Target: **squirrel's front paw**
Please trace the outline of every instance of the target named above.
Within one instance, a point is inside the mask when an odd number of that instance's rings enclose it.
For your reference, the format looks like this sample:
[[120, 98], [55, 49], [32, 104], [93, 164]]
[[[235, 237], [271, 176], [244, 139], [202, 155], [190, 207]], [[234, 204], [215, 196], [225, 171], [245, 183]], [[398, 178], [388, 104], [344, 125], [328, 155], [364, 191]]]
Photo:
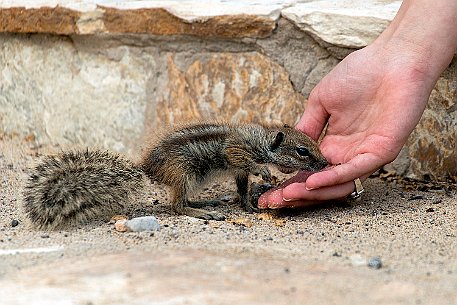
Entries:
[[265, 182], [271, 182], [272, 178], [271, 173], [267, 166], [260, 166], [256, 168], [251, 172], [255, 175], [258, 176], [260, 175]]

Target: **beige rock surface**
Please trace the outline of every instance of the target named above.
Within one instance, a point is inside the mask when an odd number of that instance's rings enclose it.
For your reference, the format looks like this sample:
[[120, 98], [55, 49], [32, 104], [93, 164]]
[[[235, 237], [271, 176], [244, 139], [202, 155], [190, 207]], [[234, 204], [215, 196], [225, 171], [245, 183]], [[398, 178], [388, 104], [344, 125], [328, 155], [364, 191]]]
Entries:
[[167, 56], [167, 67], [168, 81], [160, 99], [154, 107], [155, 113], [148, 114], [159, 126], [151, 126], [156, 130], [163, 123], [172, 125], [194, 120], [209, 120], [213, 119], [240, 122], [246, 122], [287, 123], [293, 125], [298, 121], [305, 103], [304, 97], [294, 90], [288, 79], [288, 75], [285, 69], [259, 53], [251, 52], [234, 54], [227, 53], [211, 54], [201, 54], [186, 66], [185, 70], [181, 70], [176, 62], [176, 57], [172, 55]]
[[417, 179], [424, 179], [424, 174], [434, 180], [442, 180], [446, 177], [457, 181], [457, 123], [456, 119], [457, 109], [457, 80], [456, 75], [457, 61], [454, 60], [452, 66], [438, 82], [430, 97], [429, 104], [419, 124], [410, 137], [406, 145], [411, 159], [411, 164], [407, 174]]
[[[0, 133], [28, 136], [35, 139], [37, 145], [51, 143], [66, 146], [99, 146], [136, 155], [143, 144], [145, 134], [167, 124], [205, 118], [272, 122], [280, 120], [293, 125], [303, 110], [305, 99], [318, 81], [348, 53], [369, 43], [385, 28], [397, 11], [401, 1], [324, 0], [320, 1], [255, 1], [245, 0], [233, 2], [218, 0], [194, 1], [65, 1], [21, 1], [0, 1]], [[457, 126], [455, 113], [456, 63], [445, 71], [435, 89], [423, 118], [392, 168], [399, 174], [418, 179], [451, 180], [457, 176], [456, 151]]]
[[296, 24], [304, 31], [310, 34], [317, 39], [327, 44], [337, 46], [348, 48], [360, 48], [365, 46], [372, 42], [387, 26], [394, 17], [400, 6], [401, 2], [397, 0], [377, 1], [351, 0], [325, 0], [321, 1], [313, 1], [306, 3], [301, 3], [282, 10], [282, 15], [286, 18], [291, 20]]
[[52, 142], [61, 145], [74, 145], [107, 147], [119, 151], [125, 151], [140, 139], [143, 130], [144, 114], [146, 106], [146, 93], [144, 89], [158, 62], [153, 54], [144, 54], [142, 60], [131, 56], [128, 50], [120, 48], [117, 53], [109, 49], [106, 54], [99, 54], [86, 50], [77, 50], [74, 42], [70, 37], [47, 36], [34, 36], [30, 39], [22, 36], [0, 36], [0, 116], [1, 132], [8, 134], [31, 134], [39, 144]]
[[275, 24], [281, 15], [291, 20], [298, 26], [307, 32], [330, 44], [352, 48], [362, 47], [374, 39], [385, 27], [395, 14], [401, 2], [397, 0], [381, 1], [369, 1], [353, 0], [337, 1], [333, 0], [303, 1], [282, 0], [254, 1], [246, 0], [229, 2], [220, 0], [187, 1], [104, 1], [82, 0], [77, 2], [64, 0], [50, 1], [41, 1], [19, 0], [19, 1], [0, 1], [0, 32], [70, 34], [123, 33], [143, 33], [161, 35], [179, 35], [186, 34], [205, 37], [226, 37], [230, 38], [247, 37], [265, 37], [271, 34], [275, 28]]
[[46, 33], [64, 35], [76, 34], [119, 33], [135, 33], [159, 35], [189, 35], [207, 37], [228, 37], [232, 38], [249, 37], [264, 37], [270, 34], [275, 27], [275, 20], [279, 17], [280, 9], [291, 1], [277, 2], [273, 1], [263, 4], [248, 1], [240, 2], [235, 5], [222, 1], [206, 1], [202, 3], [193, 1], [80, 1], [76, 2], [68, 1], [1, 1], [0, 6], [0, 32], [31, 33]]

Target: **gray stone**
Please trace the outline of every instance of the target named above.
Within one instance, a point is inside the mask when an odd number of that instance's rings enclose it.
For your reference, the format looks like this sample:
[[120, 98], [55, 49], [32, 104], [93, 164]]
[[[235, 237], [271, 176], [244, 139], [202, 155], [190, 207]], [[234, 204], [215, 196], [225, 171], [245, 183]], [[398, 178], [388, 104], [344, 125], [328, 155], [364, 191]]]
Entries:
[[285, 69], [289, 75], [290, 80], [295, 90], [302, 93], [307, 98], [312, 88], [318, 83], [322, 76], [328, 73], [339, 61], [332, 57], [327, 50], [323, 48], [307, 34], [300, 31], [289, 21], [285, 19], [281, 19], [278, 23], [278, 30], [269, 38], [256, 41], [256, 44], [261, 47], [261, 51]]
[[373, 257], [369, 259], [367, 264], [368, 266], [369, 267], [373, 269], [380, 269], [382, 266], [383, 265], [381, 259], [378, 257]]
[[144, 216], [142, 217], [133, 218], [129, 220], [127, 220], [124, 224], [128, 231], [134, 232], [149, 231], [156, 231], [160, 230], [160, 225], [157, 219], [153, 216]]

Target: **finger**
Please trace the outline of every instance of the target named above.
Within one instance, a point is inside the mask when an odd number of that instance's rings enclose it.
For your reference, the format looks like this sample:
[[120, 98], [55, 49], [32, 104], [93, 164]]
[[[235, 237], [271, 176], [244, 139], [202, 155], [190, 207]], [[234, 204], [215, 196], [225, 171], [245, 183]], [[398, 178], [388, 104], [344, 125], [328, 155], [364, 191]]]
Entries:
[[258, 200], [258, 208], [263, 209], [271, 208], [272, 209], [284, 207], [282, 194], [282, 189], [280, 188], [274, 188], [262, 194]]
[[278, 189], [271, 190], [261, 195], [258, 202], [258, 207], [262, 209], [270, 208], [271, 209], [275, 209], [287, 207], [304, 207], [318, 204], [323, 202], [321, 201], [309, 201], [303, 200], [291, 201], [287, 201], [283, 199], [283, 189], [277, 188]]
[[296, 128], [302, 131], [313, 139], [317, 140], [322, 132], [327, 122], [329, 115], [322, 105], [317, 97], [317, 93], [318, 88], [316, 87], [310, 95], [307, 105], [303, 114], [299, 122], [297, 123]]
[[307, 189], [303, 183], [295, 183], [288, 186], [283, 189], [282, 194], [284, 201], [292, 203], [297, 200], [319, 201], [344, 198], [355, 190], [355, 185], [353, 181], [351, 181], [338, 185], [323, 187], [318, 189], [312, 190]]
[[314, 190], [307, 190], [304, 183], [294, 183], [285, 187], [284, 189], [278, 188], [268, 191], [261, 196], [258, 203], [258, 207], [263, 209], [267, 208], [274, 209], [289, 207], [289, 208], [302, 207], [306, 207], [322, 203], [327, 200], [334, 199], [344, 198], [355, 190], [355, 186], [353, 181], [344, 184], [330, 187], [325, 187]]
[[293, 177], [287, 180], [279, 186], [268, 191], [261, 196], [258, 201], [258, 208], [273, 208], [307, 206], [316, 204], [325, 200], [340, 198], [344, 197], [354, 191], [355, 186], [353, 181], [347, 183], [343, 185], [340, 185], [313, 190], [307, 190], [305, 184], [306, 180], [313, 174], [310, 172], [300, 171]]
[[287, 186], [294, 183], [304, 183], [312, 173], [312, 172], [303, 171], [299, 171], [296, 175], [283, 182], [279, 187], [276, 187], [262, 194], [258, 201], [258, 208], [277, 208], [283, 205], [282, 189]]
[[366, 153], [358, 155], [348, 162], [314, 174], [307, 179], [306, 184], [306, 188], [309, 190], [313, 190], [324, 187], [344, 184], [352, 181], [358, 178], [365, 179], [371, 174], [383, 165], [383, 163], [381, 159], [375, 155]]

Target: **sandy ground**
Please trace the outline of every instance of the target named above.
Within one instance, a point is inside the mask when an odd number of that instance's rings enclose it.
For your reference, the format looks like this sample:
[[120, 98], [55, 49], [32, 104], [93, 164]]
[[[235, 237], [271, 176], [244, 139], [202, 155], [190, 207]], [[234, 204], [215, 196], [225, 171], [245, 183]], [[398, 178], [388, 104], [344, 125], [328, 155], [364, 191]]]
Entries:
[[[366, 191], [362, 200], [355, 202], [334, 202], [317, 208], [274, 212], [259, 215], [245, 213], [233, 200], [222, 206], [214, 208], [236, 221], [205, 221], [182, 216], [168, 214], [166, 190], [155, 184], [144, 203], [130, 207], [125, 213], [131, 217], [149, 215], [156, 215], [162, 227], [159, 232], [119, 233], [106, 221], [100, 220], [65, 231], [49, 232], [37, 231], [30, 227], [21, 210], [21, 191], [25, 170], [44, 149], [30, 149], [33, 145], [25, 140], [3, 137], [0, 141], [0, 304], [277, 304], [457, 304], [457, 205], [456, 192], [407, 192], [399, 186], [376, 179], [369, 179], [365, 184]], [[205, 188], [203, 197], [220, 197], [233, 192], [233, 183], [218, 182]], [[373, 257], [380, 257], [383, 267], [379, 269], [368, 268], [367, 261]], [[19, 221], [18, 226], [12, 226], [13, 219]], [[39, 252], [30, 253], [32, 248]]]

